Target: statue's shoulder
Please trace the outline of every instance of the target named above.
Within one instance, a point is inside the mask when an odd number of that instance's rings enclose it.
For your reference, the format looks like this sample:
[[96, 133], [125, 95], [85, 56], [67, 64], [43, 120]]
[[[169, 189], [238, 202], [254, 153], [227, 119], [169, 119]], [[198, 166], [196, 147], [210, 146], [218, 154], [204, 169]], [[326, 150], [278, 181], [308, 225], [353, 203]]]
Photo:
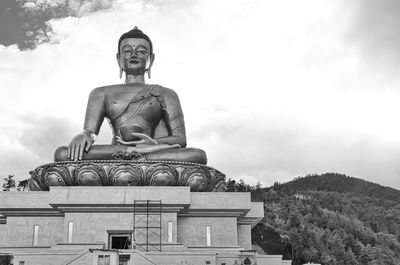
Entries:
[[172, 89], [164, 87], [160, 85], [152, 85], [154, 86], [154, 90], [158, 92], [161, 95], [165, 97], [174, 98], [178, 98], [178, 96], [176, 92]]
[[115, 85], [110, 85], [98, 87], [94, 88], [91, 92], [91, 95], [104, 95], [115, 90], [116, 89], [120, 88], [122, 86], [119, 84]]

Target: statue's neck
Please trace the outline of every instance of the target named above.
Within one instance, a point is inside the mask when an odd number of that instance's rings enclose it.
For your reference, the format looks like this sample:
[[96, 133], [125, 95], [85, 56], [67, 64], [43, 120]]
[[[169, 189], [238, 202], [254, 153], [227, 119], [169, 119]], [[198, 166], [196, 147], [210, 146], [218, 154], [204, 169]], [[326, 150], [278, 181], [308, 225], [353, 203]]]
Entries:
[[144, 84], [145, 82], [145, 80], [144, 75], [128, 75], [127, 73], [125, 80], [125, 84], [138, 83]]

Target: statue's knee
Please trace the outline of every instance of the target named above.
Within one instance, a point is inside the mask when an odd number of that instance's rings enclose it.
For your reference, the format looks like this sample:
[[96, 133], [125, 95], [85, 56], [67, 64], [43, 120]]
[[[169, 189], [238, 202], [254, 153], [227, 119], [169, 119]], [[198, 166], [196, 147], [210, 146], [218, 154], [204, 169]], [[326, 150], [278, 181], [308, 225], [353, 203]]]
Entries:
[[199, 150], [199, 154], [200, 160], [202, 164], [207, 164], [207, 156], [205, 151], [200, 149]]
[[54, 154], [54, 159], [56, 162], [59, 161], [64, 161], [69, 160], [68, 153], [68, 147], [64, 146], [62, 146], [57, 148]]
[[207, 164], [207, 159], [206, 152], [200, 149], [194, 148], [186, 148], [189, 150], [190, 154], [190, 162], [193, 162], [201, 164]]

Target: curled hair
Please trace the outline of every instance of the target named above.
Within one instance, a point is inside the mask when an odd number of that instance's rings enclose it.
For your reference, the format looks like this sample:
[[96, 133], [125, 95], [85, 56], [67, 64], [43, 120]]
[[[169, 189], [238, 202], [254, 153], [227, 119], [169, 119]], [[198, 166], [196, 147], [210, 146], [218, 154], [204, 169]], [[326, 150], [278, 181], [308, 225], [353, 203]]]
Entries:
[[153, 46], [151, 41], [150, 38], [139, 29], [138, 29], [136, 25], [135, 28], [121, 35], [120, 39], [119, 37], [118, 48], [118, 53], [119, 53], [121, 41], [128, 38], [139, 38], [144, 39], [149, 43], [150, 47], [150, 54], [153, 54]]

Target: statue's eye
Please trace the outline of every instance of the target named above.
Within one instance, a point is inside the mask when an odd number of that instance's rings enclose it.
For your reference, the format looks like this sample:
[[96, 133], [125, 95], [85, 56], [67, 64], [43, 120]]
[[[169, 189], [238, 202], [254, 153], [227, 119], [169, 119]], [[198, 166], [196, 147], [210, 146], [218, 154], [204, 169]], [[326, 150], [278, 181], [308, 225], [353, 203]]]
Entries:
[[123, 53], [125, 56], [130, 56], [132, 53], [132, 51], [130, 50], [124, 50]]
[[147, 51], [145, 50], [140, 50], [138, 51], [139, 53], [145, 55], [143, 54], [147, 54]]

